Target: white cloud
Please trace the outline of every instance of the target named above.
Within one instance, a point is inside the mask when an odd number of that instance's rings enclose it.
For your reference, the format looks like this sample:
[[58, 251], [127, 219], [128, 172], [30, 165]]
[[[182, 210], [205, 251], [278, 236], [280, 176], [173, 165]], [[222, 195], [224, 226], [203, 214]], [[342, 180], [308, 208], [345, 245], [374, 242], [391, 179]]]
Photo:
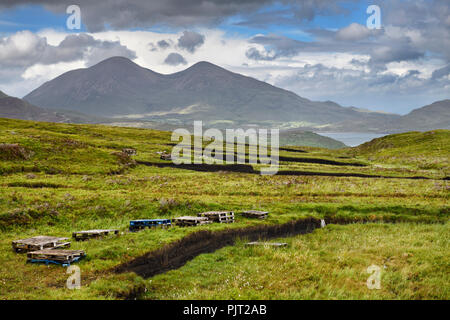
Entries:
[[[204, 36], [204, 43], [191, 52], [178, 48], [176, 44], [183, 33], [161, 33], [146, 31], [108, 31], [84, 34], [86, 38], [76, 34], [74, 40], [89, 44], [86, 51], [81, 50], [81, 54], [74, 56], [74, 51], [66, 52], [63, 44], [69, 45], [67, 39], [68, 34], [54, 30], [48, 29], [35, 34], [29, 32], [19, 33], [0, 43], [8, 50], [0, 52], [3, 57], [25, 57], [20, 68], [0, 71], [0, 89], [11, 95], [23, 96], [43, 83], [67, 71], [88, 66], [113, 54], [121, 55], [121, 49], [135, 53], [134, 62], [160, 73], [166, 74], [180, 71], [199, 61], [208, 61], [233, 71], [291, 90], [304, 97], [316, 100], [334, 100], [339, 103], [394, 112], [387, 96], [396, 94], [397, 104], [405, 108], [408, 103], [411, 107], [417, 107], [433, 94], [431, 100], [438, 100], [448, 88], [448, 77], [441, 77], [433, 83], [435, 89], [430, 82], [433, 72], [446, 66], [446, 62], [438, 57], [414, 60], [387, 62], [385, 70], [372, 70], [369, 66], [372, 55], [355, 52], [329, 52], [322, 48], [316, 51], [293, 51], [287, 56], [279, 56], [264, 60], [252, 60], [246, 54], [250, 48], [265, 50], [264, 45], [256, 43], [242, 36], [228, 35], [219, 29], [195, 29], [198, 33]], [[188, 64], [169, 65], [164, 63], [169, 53], [181, 54]], [[33, 51], [42, 47], [53, 50], [50, 58], [41, 63], [42, 56], [35, 57]], [[418, 43], [423, 40], [415, 31], [409, 31], [409, 37]], [[154, 44], [164, 41], [172, 44], [170, 51]], [[398, 37], [401, 29], [389, 29], [390, 38]], [[381, 45], [377, 54], [381, 57], [391, 53]], [[362, 37], [357, 32], [346, 33], [347, 40], [355, 36]], [[287, 50], [290, 43], [286, 40], [283, 44]], [[421, 95], [417, 100], [412, 97]], [[65, 59], [72, 53], [71, 59]], [[58, 50], [55, 58], [54, 50]], [[411, 73], [412, 69], [419, 71]]]
[[371, 35], [371, 31], [365, 26], [361, 25], [357, 23], [353, 23], [348, 26], [337, 31], [336, 36], [339, 40], [350, 41], [356, 41], [364, 39]]
[[86, 67], [86, 63], [82, 60], [80, 60], [73, 62], [66, 62], [58, 63], [50, 65], [36, 64], [28, 68], [23, 72], [22, 77], [25, 80], [48, 81], [46, 80], [52, 79], [68, 71], [68, 70], [72, 70]]

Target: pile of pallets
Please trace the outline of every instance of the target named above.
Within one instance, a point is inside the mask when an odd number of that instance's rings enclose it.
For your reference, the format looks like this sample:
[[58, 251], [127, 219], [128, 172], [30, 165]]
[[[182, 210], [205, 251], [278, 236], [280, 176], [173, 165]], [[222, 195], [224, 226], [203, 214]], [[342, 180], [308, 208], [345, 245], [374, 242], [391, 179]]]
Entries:
[[172, 225], [172, 221], [169, 219], [141, 219], [137, 220], [131, 220], [130, 223], [129, 230], [133, 232], [134, 231], [140, 230], [146, 228], [162, 227], [163, 228], [169, 227]]
[[243, 216], [249, 218], [266, 219], [268, 215], [268, 212], [262, 211], [253, 210], [243, 211], [242, 214]]
[[112, 234], [118, 235], [120, 230], [116, 229], [97, 229], [95, 230], [90, 230], [73, 232], [72, 237], [77, 241], [82, 241], [94, 238], [99, 238]]
[[69, 250], [47, 249], [42, 250], [34, 251], [27, 253], [27, 262], [36, 263], [44, 263], [47, 265], [51, 263], [55, 264], [59, 264], [63, 266], [68, 266], [86, 256], [85, 252], [81, 250]]
[[175, 218], [174, 220], [177, 225], [182, 226], [196, 226], [201, 225], [208, 224], [212, 223], [212, 221], [205, 217], [185, 216], [183, 217]]
[[70, 242], [62, 242], [69, 239], [68, 238], [47, 236], [36, 236], [31, 238], [18, 240], [12, 242], [12, 247], [15, 252], [19, 253], [23, 252], [27, 252], [46, 249], [53, 248], [59, 248], [70, 247]]
[[213, 222], [224, 223], [233, 223], [234, 221], [234, 212], [230, 211], [209, 211], [211, 212], [207, 212], [199, 213], [198, 216], [201, 217], [205, 217], [209, 219], [209, 220]]

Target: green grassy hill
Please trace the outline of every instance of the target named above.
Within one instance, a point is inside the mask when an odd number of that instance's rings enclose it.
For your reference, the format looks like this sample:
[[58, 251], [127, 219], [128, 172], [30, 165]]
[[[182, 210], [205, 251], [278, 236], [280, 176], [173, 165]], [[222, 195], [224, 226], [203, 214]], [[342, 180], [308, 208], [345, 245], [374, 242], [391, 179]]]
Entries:
[[[329, 289], [315, 298], [361, 298], [366, 294], [376, 298], [392, 298], [392, 291], [402, 297], [425, 298], [449, 298], [448, 279], [440, 277], [441, 284], [433, 285], [441, 271], [448, 267], [448, 241], [436, 244], [437, 239], [448, 239], [448, 223], [435, 228], [428, 223], [444, 223], [448, 221], [449, 201], [448, 167], [439, 164], [448, 162], [448, 131], [438, 131], [434, 134], [423, 134], [424, 144], [418, 144], [416, 152], [406, 141], [423, 141], [403, 139], [403, 135], [383, 138], [390, 142], [388, 149], [362, 147], [333, 150], [309, 147], [284, 148], [280, 152], [280, 175], [260, 176], [257, 165], [245, 172], [229, 167], [212, 171], [205, 165], [200, 172], [196, 167], [173, 167], [169, 161], [160, 160], [158, 151], [171, 151], [170, 133], [155, 130], [88, 125], [59, 124], [0, 119], [0, 299], [118, 299], [137, 295], [141, 298], [174, 298], [177, 292], [183, 297], [204, 297], [204, 292], [191, 292], [184, 290], [190, 285], [172, 280], [163, 285], [160, 280], [145, 279], [133, 273], [115, 273], [114, 268], [201, 230], [214, 232], [255, 226], [276, 225], [308, 217], [379, 222], [382, 229], [385, 222], [399, 222], [418, 223], [421, 227], [413, 230], [403, 227], [387, 229], [400, 236], [385, 239], [390, 245], [383, 248], [375, 239], [380, 239], [380, 232], [374, 230], [371, 251], [373, 255], [380, 254], [374, 263], [380, 263], [392, 256], [395, 247], [395, 257], [417, 246], [420, 259], [395, 265], [399, 271], [393, 273], [389, 291], [373, 295], [365, 291], [361, 275], [355, 276], [370, 261], [365, 250], [353, 250], [347, 243], [359, 243], [365, 228], [357, 223], [349, 232], [335, 232], [322, 242], [334, 243], [334, 238], [342, 236], [346, 243], [336, 242], [336, 246], [323, 249], [316, 245], [310, 249], [316, 261], [309, 266], [320, 273], [300, 275], [290, 261], [304, 264], [310, 261], [302, 250], [292, 250], [282, 253], [261, 251], [245, 252], [236, 258], [237, 274], [244, 273], [250, 261], [259, 269], [269, 265], [273, 254], [286, 266], [283, 272], [293, 279], [309, 278], [312, 286]], [[11, 241], [39, 235], [70, 237], [75, 230], [118, 228], [121, 236], [82, 242], [72, 241], [72, 248], [85, 250], [88, 256], [77, 264], [82, 272], [82, 289], [73, 291], [64, 288], [68, 276], [61, 266], [47, 266], [25, 263], [26, 257], [11, 250]], [[232, 210], [236, 212], [236, 222], [232, 224], [214, 224], [190, 228], [177, 227], [128, 233], [130, 219], [151, 218], [173, 218], [212, 210]], [[206, 290], [217, 279], [215, 266], [225, 258], [220, 254], [205, 259], [202, 255], [174, 272], [188, 276], [192, 267], [201, 270], [202, 278], [185, 278]], [[257, 292], [246, 291], [244, 298], [255, 297], [314, 297], [307, 292], [280, 281], [272, 288], [263, 285]], [[339, 248], [354, 255], [344, 262], [353, 272], [339, 272], [340, 282], [330, 277], [321, 277], [321, 272], [330, 273], [330, 267], [326, 263], [327, 252], [336, 252]], [[249, 208], [270, 211], [269, 219], [261, 221], [244, 218], [238, 213]], [[217, 296], [225, 299], [236, 298], [236, 292], [245, 282], [245, 277], [237, 277], [230, 290], [221, 292]], [[407, 157], [428, 157], [426, 161], [440, 165], [427, 167], [408, 162]], [[427, 285], [421, 294], [411, 294], [408, 277], [413, 277], [417, 286]], [[353, 282], [345, 295], [332, 289], [335, 284]], [[409, 149], [399, 158], [389, 151], [396, 146]], [[138, 155], [129, 157], [121, 153], [123, 148], [137, 148]], [[439, 253], [424, 255], [421, 249], [439, 247]], [[305, 238], [314, 243], [315, 233]], [[407, 232], [409, 241], [400, 238]], [[301, 235], [295, 241], [303, 241]]]
[[334, 139], [311, 132], [293, 129], [292, 130], [280, 131], [280, 146], [305, 146], [325, 148], [332, 149], [337, 149], [346, 147], [347, 146], [343, 143]]
[[406, 165], [415, 165], [423, 169], [441, 169], [448, 172], [450, 164], [450, 130], [435, 130], [427, 132], [410, 132], [391, 135], [375, 139], [369, 142], [363, 144], [357, 147], [352, 150], [353, 154], [363, 155], [373, 160], [389, 163], [394, 163]]

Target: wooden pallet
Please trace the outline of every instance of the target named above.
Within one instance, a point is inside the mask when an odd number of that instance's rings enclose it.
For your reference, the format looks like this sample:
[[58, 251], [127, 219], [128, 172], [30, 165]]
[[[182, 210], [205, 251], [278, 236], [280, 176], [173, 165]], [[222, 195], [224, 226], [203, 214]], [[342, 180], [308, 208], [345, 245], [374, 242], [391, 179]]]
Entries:
[[160, 159], [163, 160], [170, 161], [171, 159], [171, 154], [168, 154], [164, 153], [160, 155]]
[[262, 211], [253, 210], [243, 211], [242, 214], [243, 216], [249, 218], [266, 219], [268, 216], [268, 212]]
[[132, 156], [137, 155], [137, 150], [132, 148], [125, 148], [121, 151], [124, 153], [128, 155], [128, 156]]
[[64, 266], [67, 266], [74, 262], [75, 262], [86, 256], [85, 252], [81, 250], [69, 250], [47, 249], [42, 250], [34, 251], [27, 253], [27, 262], [36, 263], [44, 263], [48, 265], [49, 263], [60, 264]]
[[175, 218], [174, 220], [177, 225], [182, 226], [195, 226], [213, 223], [209, 219], [205, 217], [185, 216], [183, 217]]
[[98, 238], [106, 236], [110, 234], [113, 234], [118, 235], [120, 230], [116, 229], [98, 229], [96, 230], [90, 230], [73, 232], [72, 237], [77, 241], [86, 240], [94, 238]]
[[141, 219], [137, 220], [131, 220], [130, 223], [129, 230], [133, 232], [147, 228], [154, 228], [158, 227], [165, 228], [171, 227], [172, 223], [170, 219]]
[[247, 245], [245, 246], [257, 246], [274, 247], [286, 247], [287, 245], [287, 243], [280, 243], [262, 242], [250, 242], [245, 244]]
[[45, 249], [54, 248], [59, 248], [70, 247], [70, 242], [61, 242], [69, 239], [63, 237], [41, 236], [36, 236], [31, 238], [18, 240], [12, 242], [12, 247], [14, 251], [18, 253], [27, 252]]
[[201, 217], [205, 217], [209, 219], [209, 220], [213, 222], [224, 223], [233, 223], [234, 221], [234, 212], [230, 211], [209, 211], [211, 212], [207, 212], [199, 213], [198, 216]]

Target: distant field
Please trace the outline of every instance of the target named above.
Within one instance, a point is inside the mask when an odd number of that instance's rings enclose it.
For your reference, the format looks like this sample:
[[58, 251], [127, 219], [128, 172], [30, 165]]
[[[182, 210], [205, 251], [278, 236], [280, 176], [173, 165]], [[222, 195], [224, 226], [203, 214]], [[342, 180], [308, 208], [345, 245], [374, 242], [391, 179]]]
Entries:
[[[160, 159], [156, 151], [171, 151], [170, 133], [155, 130], [87, 125], [54, 124], [0, 119], [0, 299], [70, 299], [114, 299], [135, 296], [146, 299], [179, 298], [239, 298], [287, 298], [405, 298], [424, 299], [449, 298], [448, 263], [449, 170], [450, 130], [441, 130], [425, 133], [410, 133], [385, 137], [357, 147], [334, 150], [309, 147], [291, 147], [280, 151], [280, 176], [260, 176], [256, 165], [254, 173], [222, 171], [206, 172], [170, 167], [157, 167], [171, 163]], [[117, 274], [112, 271], [115, 267], [200, 230], [216, 231], [262, 225], [274, 225], [307, 217], [352, 219], [356, 221], [402, 222], [398, 224], [331, 226], [313, 233], [283, 240], [291, 244], [290, 248], [273, 251], [266, 249], [242, 249], [242, 242], [212, 254], [199, 256], [184, 267], [147, 280], [132, 273]], [[95, 228], [119, 228], [123, 233], [119, 237], [83, 242], [72, 242], [72, 248], [86, 250], [87, 258], [77, 263], [82, 273], [82, 289], [75, 291], [64, 288], [67, 276], [63, 267], [26, 264], [24, 255], [16, 254], [11, 250], [11, 241], [42, 234], [69, 237], [73, 231]], [[216, 224], [193, 228], [174, 227], [168, 230], [147, 230], [136, 233], [127, 233], [129, 220], [140, 218], [172, 218], [204, 211], [263, 209], [271, 212], [267, 221], [256, 221], [238, 216], [236, 223], [231, 225]], [[363, 272], [368, 265], [382, 263], [387, 265], [383, 290], [368, 292], [363, 283], [368, 276]], [[232, 276], [230, 271], [219, 276], [210, 270], [231, 263], [240, 278], [226, 288], [218, 284]], [[275, 278], [272, 285], [263, 281], [264, 272], [258, 277], [251, 276], [252, 269], [285, 271], [289, 276]], [[136, 148], [139, 154], [131, 158], [119, 153], [124, 148]], [[242, 287], [248, 277], [251, 286], [259, 284], [261, 289]], [[209, 277], [197, 277], [195, 270], [201, 270]], [[301, 262], [306, 268], [299, 271], [297, 262]], [[305, 289], [298, 289], [298, 282], [305, 284]], [[4, 144], [20, 144], [18, 149]], [[352, 247], [363, 242], [362, 247]]]

